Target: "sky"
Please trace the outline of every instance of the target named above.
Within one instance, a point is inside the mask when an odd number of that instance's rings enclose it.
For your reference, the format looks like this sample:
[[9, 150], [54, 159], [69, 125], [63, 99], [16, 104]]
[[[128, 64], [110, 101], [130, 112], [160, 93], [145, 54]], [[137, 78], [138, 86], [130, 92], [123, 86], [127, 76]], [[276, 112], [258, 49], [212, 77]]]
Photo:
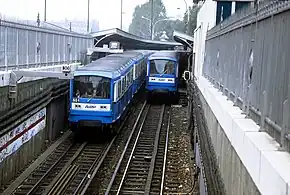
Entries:
[[[65, 20], [64, 19], [72, 20], [74, 19], [87, 21], [87, 0], [47, 0], [47, 21]], [[10, 17], [15, 19], [17, 18], [27, 20], [36, 20], [37, 13], [41, 13], [39, 14], [42, 21], [44, 17], [44, 0], [0, 0], [0, 13], [3, 17], [4, 14], [6, 18]], [[101, 30], [106, 29], [120, 27], [120, 16], [121, 0], [90, 0], [90, 18], [94, 19], [99, 21], [99, 26]], [[184, 0], [162, 0], [167, 10], [167, 16], [175, 18], [181, 18], [186, 10]], [[144, 3], [149, 0], [123, 0], [123, 29], [127, 30], [131, 22], [135, 6]], [[191, 0], [186, 0], [189, 7]]]

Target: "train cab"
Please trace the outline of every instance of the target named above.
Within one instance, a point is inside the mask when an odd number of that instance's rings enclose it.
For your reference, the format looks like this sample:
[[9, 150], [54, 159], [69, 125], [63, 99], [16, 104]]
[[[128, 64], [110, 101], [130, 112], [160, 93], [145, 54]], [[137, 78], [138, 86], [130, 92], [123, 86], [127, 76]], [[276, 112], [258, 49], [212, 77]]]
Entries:
[[179, 68], [178, 60], [179, 62], [178, 56], [178, 52], [172, 51], [159, 51], [151, 55], [148, 59], [147, 66], [146, 91], [153, 92], [163, 92], [176, 93], [178, 90], [178, 66]]

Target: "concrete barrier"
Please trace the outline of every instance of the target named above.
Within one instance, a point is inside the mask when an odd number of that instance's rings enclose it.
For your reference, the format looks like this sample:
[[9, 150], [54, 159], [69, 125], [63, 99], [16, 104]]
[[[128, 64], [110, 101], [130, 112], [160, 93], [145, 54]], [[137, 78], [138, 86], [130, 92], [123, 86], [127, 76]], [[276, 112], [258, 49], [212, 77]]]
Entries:
[[224, 183], [227, 194], [254, 194], [277, 195], [290, 195], [290, 156], [288, 152], [280, 150], [279, 145], [275, 140], [266, 133], [259, 131], [259, 126], [252, 120], [246, 117], [239, 108], [234, 106], [232, 102], [227, 100], [225, 96], [210, 84], [210, 82], [201, 76], [197, 82], [199, 90], [206, 121], [216, 155], [218, 164]]

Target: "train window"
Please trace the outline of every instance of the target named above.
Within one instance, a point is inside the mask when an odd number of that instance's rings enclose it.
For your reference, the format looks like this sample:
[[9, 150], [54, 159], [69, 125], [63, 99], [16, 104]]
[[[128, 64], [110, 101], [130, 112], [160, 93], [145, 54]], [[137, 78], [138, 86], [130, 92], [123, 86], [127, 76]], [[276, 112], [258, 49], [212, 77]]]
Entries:
[[134, 80], [133, 75], [133, 69], [131, 69], [131, 85], [133, 82], [133, 78]]
[[131, 85], [132, 81], [132, 70], [134, 69], [130, 69], [129, 74], [129, 81], [130, 79], [129, 85]]
[[128, 86], [130, 86], [131, 82], [131, 68], [128, 73]]
[[122, 96], [124, 88], [123, 86], [124, 80], [122, 76], [120, 81], [121, 85], [121, 89], [120, 96]]
[[76, 76], [74, 77], [73, 86], [73, 93], [75, 97], [87, 98], [104, 99], [109, 99], [110, 97], [110, 84], [111, 80], [108, 78], [96, 76]]
[[133, 80], [137, 79], [136, 78], [136, 63], [135, 63], [132, 70], [133, 72]]
[[116, 102], [118, 98], [118, 82], [117, 80], [114, 84], [114, 102]]
[[118, 98], [120, 98], [122, 93], [121, 80], [119, 80], [118, 83]]
[[126, 80], [124, 76], [122, 79], [122, 95], [125, 91], [126, 85]]
[[126, 73], [125, 78], [125, 82], [126, 86], [125, 84], [125, 90], [127, 90], [128, 86], [128, 73]]
[[174, 61], [166, 60], [150, 60], [150, 75], [157, 74], [174, 74], [175, 63]]
[[131, 68], [127, 74], [128, 82], [127, 81], [128, 84], [128, 88], [130, 86], [131, 80], [131, 75], [130, 77]]
[[128, 88], [129, 84], [129, 78], [128, 73], [127, 71], [126, 78], [126, 90]]

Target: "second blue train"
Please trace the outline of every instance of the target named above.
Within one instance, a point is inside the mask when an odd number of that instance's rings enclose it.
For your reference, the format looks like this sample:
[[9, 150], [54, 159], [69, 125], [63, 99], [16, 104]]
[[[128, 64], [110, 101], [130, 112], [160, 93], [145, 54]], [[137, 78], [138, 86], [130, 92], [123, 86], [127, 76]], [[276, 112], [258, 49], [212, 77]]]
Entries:
[[151, 97], [152, 93], [165, 93], [170, 96], [172, 100], [176, 101], [178, 97], [179, 73], [178, 74], [179, 66], [179, 53], [176, 51], [157, 51], [148, 58], [147, 66], [146, 87], [147, 93], [149, 99]]
[[142, 51], [138, 50], [136, 51], [126, 51], [120, 54], [112, 54], [94, 61], [89, 64], [79, 68], [74, 73], [74, 79], [70, 81], [70, 108], [69, 119], [71, 130], [76, 131], [82, 127], [108, 127], [112, 130], [112, 125], [118, 121], [137, 92], [145, 81], [146, 75], [146, 70], [148, 57], [154, 52], [150, 51]]

